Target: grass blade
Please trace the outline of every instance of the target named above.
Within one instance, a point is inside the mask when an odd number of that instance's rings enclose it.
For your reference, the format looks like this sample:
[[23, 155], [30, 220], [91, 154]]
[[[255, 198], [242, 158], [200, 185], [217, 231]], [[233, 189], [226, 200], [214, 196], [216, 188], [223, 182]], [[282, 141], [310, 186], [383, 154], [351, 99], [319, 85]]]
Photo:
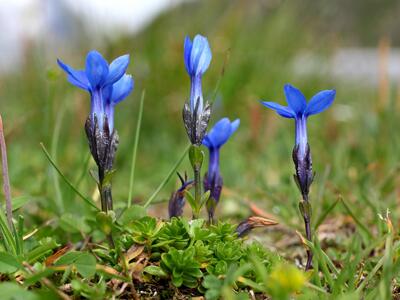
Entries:
[[341, 202], [343, 205], [348, 214], [351, 216], [356, 223], [367, 235], [370, 239], [372, 239], [372, 235], [370, 231], [368, 229], [355, 215], [347, 204], [341, 196], [340, 198]]
[[129, 186], [129, 190], [127, 202], [127, 205], [128, 209], [131, 205], [131, 204], [133, 189], [135, 170], [137, 151], [139, 141], [141, 126], [143, 111], [143, 107], [145, 96], [145, 89], [142, 93], [140, 103], [138, 117], [137, 121], [135, 137], [133, 150], [132, 155], [132, 160], [130, 177]]
[[307, 282], [305, 282], [305, 286], [308, 288], [313, 289], [313, 290], [323, 294], [326, 295], [328, 295], [328, 292], [322, 288], [311, 283]]
[[88, 171], [90, 160], [91, 155], [90, 152], [87, 152], [86, 157], [84, 158], [82, 171], [80, 175], [77, 178], [76, 182], [76, 187], [79, 188], [85, 177], [85, 176], [88, 172]]
[[211, 100], [211, 104], [213, 104], [215, 101], [216, 100], [220, 85], [222, 79], [224, 75], [226, 66], [228, 62], [230, 56], [230, 52], [229, 48], [226, 52], [222, 67], [219, 75], [217, 79], [216, 83]]
[[7, 222], [6, 217], [2, 211], [0, 211], [0, 230], [2, 234], [2, 239], [4, 242], [5, 249], [13, 254], [17, 254], [15, 240], [12, 233], [10, 229], [7, 225]]
[[380, 259], [374, 267], [365, 278], [358, 287], [356, 291], [359, 292], [360, 292], [364, 289], [367, 284], [375, 275], [383, 265], [385, 261], [386, 257], [384, 256], [380, 258]]
[[[58, 145], [61, 128], [62, 122], [64, 115], [65, 109], [65, 105], [63, 105], [59, 111], [57, 115], [56, 122], [55, 124], [51, 142], [51, 155], [54, 159], [55, 163], [56, 161], [56, 156], [58, 148]], [[61, 215], [64, 211], [63, 199], [61, 191], [60, 184], [58, 177], [55, 170], [53, 168], [51, 171], [51, 177], [53, 182], [55, 194], [56, 206], [59, 214]]]
[[328, 215], [336, 206], [340, 200], [340, 198], [339, 198], [332, 204], [326, 209], [318, 219], [315, 225], [315, 230], [322, 224]]
[[46, 157], [52, 165], [57, 172], [68, 186], [83, 200], [89, 205], [96, 209], [98, 212], [99, 210], [99, 209], [94, 202], [90, 199], [86, 197], [76, 189], [74, 185], [69, 181], [58, 167], [54, 161], [51, 157], [49, 153], [43, 143], [40, 143], [40, 145]]
[[161, 190], [167, 183], [181, 163], [187, 154], [188, 151], [191, 145], [190, 143], [189, 145], [187, 145], [184, 151], [181, 156], [172, 168], [168, 174], [157, 188], [155, 191], [146, 202], [144, 205], [144, 208], [146, 208], [153, 202], [155, 198]]

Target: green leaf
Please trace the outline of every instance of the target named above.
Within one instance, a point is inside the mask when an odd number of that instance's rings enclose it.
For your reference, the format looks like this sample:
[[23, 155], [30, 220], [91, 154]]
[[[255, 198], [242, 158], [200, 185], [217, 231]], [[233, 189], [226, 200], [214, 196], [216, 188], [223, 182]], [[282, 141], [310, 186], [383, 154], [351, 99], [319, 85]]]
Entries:
[[121, 216], [119, 221], [124, 225], [125, 225], [131, 222], [142, 218], [146, 216], [147, 212], [145, 207], [138, 205], [132, 205], [132, 206], [125, 210]]
[[172, 278], [172, 282], [176, 287], [180, 287], [183, 283], [183, 278], [181, 277], [174, 277]]
[[201, 197], [200, 204], [200, 208], [204, 206], [204, 204], [208, 201], [210, 197], [210, 193], [211, 191], [209, 190], [205, 192]]
[[16, 283], [12, 282], [2, 282], [4, 283], [0, 283], [0, 291], [1, 299], [4, 300], [40, 300], [41, 298], [34, 293], [30, 291], [25, 290], [24, 288]]
[[96, 259], [92, 254], [85, 252], [72, 251], [67, 253], [61, 257], [56, 261], [55, 265], [72, 265], [76, 268], [77, 272], [81, 274], [85, 278], [90, 278], [95, 274], [96, 270]]
[[17, 248], [16, 241], [14, 237], [12, 232], [7, 223], [7, 219], [5, 215], [1, 209], [0, 210], [0, 229], [1, 237], [0, 241], [1, 241], [6, 251], [11, 252], [15, 254], [17, 253]]
[[307, 201], [302, 200], [302, 201], [299, 202], [299, 209], [303, 217], [307, 217], [311, 218], [312, 213], [312, 209], [310, 203]]
[[113, 170], [106, 172], [105, 175], [101, 184], [103, 187], [109, 185], [111, 185], [112, 179], [114, 175], [116, 170], [114, 168]]
[[18, 261], [16, 258], [16, 257], [9, 253], [5, 252], [0, 252], [0, 273], [4, 273], [8, 274], [13, 273], [20, 269], [24, 268], [23, 267]]
[[75, 262], [75, 265], [78, 272], [85, 278], [89, 278], [93, 276], [95, 274], [96, 270], [96, 260], [94, 256], [92, 254], [88, 253], [82, 253]]
[[193, 168], [200, 168], [203, 162], [204, 157], [204, 153], [199, 146], [192, 145], [189, 150], [189, 157], [191, 164]]
[[188, 232], [191, 238], [193, 238], [195, 235], [195, 230], [201, 228], [203, 228], [202, 227], [204, 223], [204, 219], [195, 219], [191, 221], [190, 226], [188, 223]]
[[99, 228], [105, 235], [109, 235], [111, 233], [113, 226], [113, 222], [112, 217], [111, 215], [104, 212], [98, 212], [96, 215], [96, 220]]
[[85, 221], [82, 217], [78, 217], [78, 216], [70, 214], [63, 214], [60, 219], [59, 224], [62, 229], [67, 232], [72, 233], [78, 233], [82, 232], [87, 233], [91, 231], [90, 227]]
[[145, 272], [151, 275], [161, 277], [166, 277], [167, 275], [168, 274], [164, 272], [161, 267], [157, 266], [148, 266], [144, 269], [144, 273]]
[[52, 238], [46, 238], [42, 240], [41, 240], [39, 245], [30, 251], [26, 254], [27, 261], [30, 263], [36, 262], [37, 260], [43, 256], [59, 246]]
[[47, 277], [51, 275], [57, 271], [50, 269], [45, 269], [41, 271], [33, 274], [25, 279], [24, 284], [25, 286], [29, 286], [34, 284], [42, 279]]
[[63, 265], [70, 265], [74, 263], [79, 257], [82, 253], [80, 252], [75, 251], [72, 251], [68, 252], [59, 258], [55, 263], [56, 266]]
[[23, 206], [31, 200], [33, 198], [30, 196], [21, 196], [17, 197], [14, 197], [12, 200], [12, 207], [13, 211], [15, 211]]
[[220, 297], [223, 285], [223, 281], [218, 278], [217, 276], [213, 275], [207, 275], [203, 281], [203, 285], [207, 290], [205, 294], [207, 300], [218, 300]]
[[191, 191], [185, 190], [184, 194], [185, 196], [185, 198], [188, 202], [192, 209], [192, 210], [196, 210], [197, 206], [194, 196], [189, 192]]

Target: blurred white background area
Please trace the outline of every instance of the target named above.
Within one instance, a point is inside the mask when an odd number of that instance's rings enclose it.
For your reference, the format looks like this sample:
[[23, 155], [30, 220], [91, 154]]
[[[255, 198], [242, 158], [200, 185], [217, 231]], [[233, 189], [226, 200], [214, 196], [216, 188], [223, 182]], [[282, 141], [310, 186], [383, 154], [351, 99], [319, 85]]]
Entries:
[[104, 39], [111, 40], [126, 34], [134, 34], [140, 31], [160, 14], [186, 0], [114, 0], [110, 1], [100, 0], [0, 0], [0, 26], [1, 30], [0, 41], [0, 73], [8, 73], [18, 70], [23, 63], [25, 51], [29, 51], [31, 45], [38, 43], [44, 48], [43, 52], [52, 49], [57, 51], [66, 47], [72, 47], [83, 36], [89, 36], [94, 40], [100, 40]]
[[[39, 61], [49, 61], [54, 62], [57, 56], [74, 56], [77, 50], [95, 48], [100, 49], [105, 45], [127, 35], [133, 38], [135, 34], [142, 30], [161, 14], [185, 2], [190, 2], [194, 0], [48, 0], [0, 0], [0, 74], [7, 74], [20, 71], [28, 54], [34, 51]], [[367, 85], [378, 85], [381, 76], [387, 76], [389, 81], [400, 82], [400, 49], [389, 47], [365, 48], [357, 46], [353, 48], [339, 47], [332, 52], [330, 58], [322, 58], [314, 53], [301, 53], [293, 60], [293, 71], [302, 76], [324, 73], [343, 80], [351, 80]]]

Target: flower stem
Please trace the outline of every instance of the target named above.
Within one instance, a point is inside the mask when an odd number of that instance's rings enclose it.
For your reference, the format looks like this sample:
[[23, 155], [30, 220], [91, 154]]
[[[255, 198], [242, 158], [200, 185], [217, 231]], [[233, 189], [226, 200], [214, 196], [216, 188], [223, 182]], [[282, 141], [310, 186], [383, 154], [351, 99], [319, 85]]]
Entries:
[[[101, 202], [101, 206], [102, 210], [107, 214], [109, 210], [113, 210], [112, 192], [112, 188], [111, 183], [109, 183], [105, 182], [105, 174], [104, 170], [99, 167], [99, 190]], [[111, 233], [107, 235], [107, 239], [109, 244], [111, 248], [115, 248], [115, 244], [113, 240], [112, 233]]]
[[[312, 211], [311, 208], [311, 204], [309, 201], [308, 195], [304, 193], [303, 198], [303, 199], [299, 204], [299, 208], [304, 220], [306, 237], [308, 241], [312, 242], [311, 218]], [[307, 260], [305, 268], [306, 271], [312, 268], [312, 261], [313, 255], [310, 249], [306, 250], [307, 256]]]
[[3, 125], [1, 115], [0, 116], [0, 142], [2, 165], [3, 183], [3, 187], [6, 203], [6, 209], [7, 221], [10, 229], [11, 231], [14, 227], [12, 219], [13, 218], [12, 213], [11, 193], [10, 189], [10, 185], [8, 169], [7, 158], [6, 144], [4, 136]]
[[203, 162], [204, 156], [204, 154], [199, 145], [192, 145], [189, 150], [189, 159], [191, 163], [194, 173], [194, 179], [195, 195], [194, 200], [193, 215], [193, 219], [197, 219], [199, 217], [202, 204], [201, 201], [202, 194], [201, 185], [201, 167]]
[[[312, 237], [311, 226], [310, 222], [311, 216], [307, 214], [306, 214], [302, 217], [304, 217], [305, 228], [306, 236], [307, 240], [312, 241]], [[307, 260], [305, 269], [306, 271], [311, 269], [312, 267], [312, 261], [313, 255], [310, 249], [309, 249], [306, 251], [307, 255]], [[309, 203], [308, 200], [304, 200], [307, 201], [309, 205]]]
[[100, 197], [101, 205], [101, 209], [102, 211], [107, 213], [107, 205], [105, 201], [104, 188], [103, 189], [104, 183], [104, 171], [99, 165], [98, 170], [98, 177], [99, 179], [98, 186]]
[[193, 171], [194, 169], [194, 180], [195, 194], [195, 198], [196, 208], [193, 213], [193, 218], [195, 219], [199, 218], [200, 211], [201, 191], [201, 175], [200, 170], [201, 168], [197, 166], [194, 166]]

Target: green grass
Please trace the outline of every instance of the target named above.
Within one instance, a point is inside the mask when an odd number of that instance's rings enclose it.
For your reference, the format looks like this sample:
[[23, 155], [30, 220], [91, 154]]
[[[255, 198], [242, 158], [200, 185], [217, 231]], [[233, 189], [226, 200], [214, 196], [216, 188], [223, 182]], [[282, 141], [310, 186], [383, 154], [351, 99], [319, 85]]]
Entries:
[[[96, 219], [87, 202], [97, 198], [95, 183], [89, 175], [89, 169], [95, 169], [94, 161], [88, 159], [88, 149], [83, 127], [89, 108], [88, 95], [70, 86], [56, 65], [55, 58], [59, 56], [77, 67], [83, 64], [85, 52], [96, 46], [109, 60], [128, 51], [134, 59], [128, 71], [135, 77], [135, 89], [132, 95], [116, 108], [116, 125], [121, 139], [115, 165], [117, 170], [112, 182], [117, 210], [125, 207], [129, 196], [139, 205], [148, 201], [165, 202], [178, 183], [174, 176], [153, 199], [152, 196], [181, 156], [188, 143], [182, 121], [181, 108], [189, 93], [189, 80], [184, 70], [182, 51], [183, 38], [187, 34], [203, 33], [208, 36], [213, 52], [213, 61], [204, 78], [203, 87], [208, 98], [212, 98], [218, 81], [212, 123], [224, 116], [241, 119], [240, 128], [222, 150], [221, 166], [225, 186], [217, 214], [218, 218], [238, 222], [251, 214], [248, 203], [252, 202], [278, 219], [281, 225], [276, 230], [256, 231], [251, 237], [261, 240], [267, 248], [273, 249], [292, 263], [305, 251], [294, 231], [304, 232], [298, 206], [299, 194], [292, 179], [293, 165], [291, 158], [295, 125], [259, 105], [259, 98], [284, 103], [283, 85], [289, 82], [300, 88], [308, 98], [321, 89], [336, 88], [338, 97], [330, 110], [309, 119], [309, 137], [313, 158], [313, 167], [317, 174], [311, 192], [313, 211], [313, 227], [318, 229], [312, 248], [315, 254], [314, 268], [320, 271], [308, 273], [308, 283], [296, 297], [300, 299], [386, 299], [398, 294], [399, 261], [398, 256], [399, 193], [400, 113], [398, 87], [390, 84], [388, 99], [381, 99], [377, 87], [334, 78], [328, 73], [300, 77], [292, 72], [292, 61], [297, 54], [304, 51], [321, 55], [327, 64], [338, 43], [337, 34], [343, 34], [343, 45], [352, 45], [353, 36], [359, 46], [372, 46], [379, 34], [364, 27], [367, 18], [362, 12], [349, 18], [357, 24], [344, 29], [337, 25], [327, 26], [334, 20], [330, 14], [324, 19], [324, 6], [314, 6], [307, 2], [302, 5], [285, 1], [270, 5], [260, 2], [234, 1], [206, 1], [187, 4], [161, 16], [142, 33], [97, 45], [90, 37], [82, 47], [44, 55], [42, 47], [33, 46], [27, 57], [23, 71], [0, 79], [0, 101], [6, 136], [13, 198], [26, 197], [30, 200], [16, 213], [24, 216], [24, 236], [37, 229], [33, 239], [25, 241], [26, 252], [39, 247], [47, 255], [58, 246], [83, 240]], [[139, 143], [135, 139], [141, 95], [146, 90]], [[152, 216], [167, 217], [166, 204], [150, 205], [149, 212]], [[63, 175], [58, 174], [43, 152], [40, 143], [44, 144], [50, 156]], [[351, 111], [351, 116], [342, 122], [338, 116], [344, 106]], [[185, 158], [177, 170], [191, 172], [189, 161]], [[382, 219], [388, 209], [393, 227], [391, 231], [387, 221]], [[231, 287], [235, 281], [228, 278], [221, 286]], [[224, 294], [225, 299], [233, 299], [229, 288]], [[385, 16], [390, 8], [380, 7], [380, 13]], [[133, 176], [132, 156], [137, 156]], [[347, 14], [357, 14], [355, 8]], [[13, 250], [17, 245], [10, 240]]]

